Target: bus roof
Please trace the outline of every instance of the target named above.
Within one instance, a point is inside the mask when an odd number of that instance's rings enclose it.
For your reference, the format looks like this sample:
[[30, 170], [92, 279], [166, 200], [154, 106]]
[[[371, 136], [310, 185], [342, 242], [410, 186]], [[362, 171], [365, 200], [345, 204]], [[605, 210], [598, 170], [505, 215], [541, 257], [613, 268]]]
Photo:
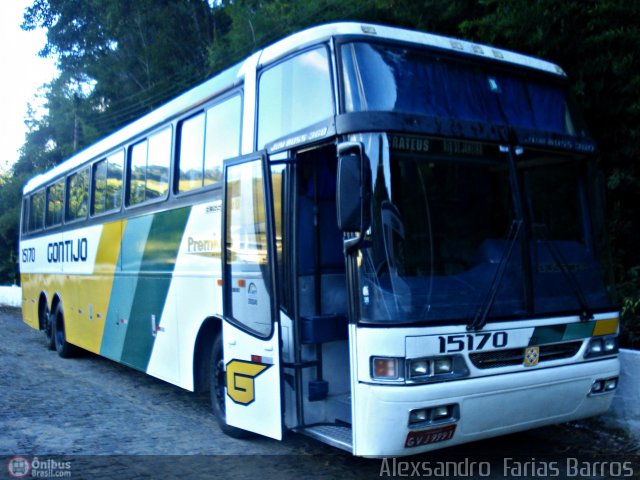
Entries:
[[351, 22], [341, 22], [312, 27], [284, 38], [252, 55], [248, 58], [195, 87], [74, 155], [54, 168], [29, 180], [24, 186], [23, 193], [28, 194], [54, 179], [86, 163], [108, 154], [114, 149], [123, 145], [131, 139], [205, 102], [216, 95], [241, 83], [247, 68], [261, 67], [293, 52], [338, 36], [361, 36], [406, 42], [452, 52], [452, 53], [487, 59], [537, 70], [562, 77], [566, 76], [562, 69], [551, 62], [509, 51], [449, 37], [393, 27]]
[[284, 38], [263, 50], [260, 57], [259, 66], [265, 65], [288, 53], [331, 37], [354, 35], [393, 40], [421, 45], [461, 54], [466, 54], [480, 58], [490, 59], [538, 70], [565, 77], [565, 73], [559, 66], [544, 60], [506, 50], [449, 37], [395, 27], [351, 22], [327, 24], [307, 29]]

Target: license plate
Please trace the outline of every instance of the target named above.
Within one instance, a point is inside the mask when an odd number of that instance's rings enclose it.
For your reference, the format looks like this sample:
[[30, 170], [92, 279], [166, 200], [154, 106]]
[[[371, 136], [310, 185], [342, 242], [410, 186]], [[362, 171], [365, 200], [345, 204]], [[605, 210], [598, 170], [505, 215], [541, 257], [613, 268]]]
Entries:
[[405, 444], [405, 448], [409, 448], [421, 446], [434, 443], [446, 441], [452, 439], [456, 429], [456, 424], [434, 429], [419, 431], [412, 431], [408, 433]]

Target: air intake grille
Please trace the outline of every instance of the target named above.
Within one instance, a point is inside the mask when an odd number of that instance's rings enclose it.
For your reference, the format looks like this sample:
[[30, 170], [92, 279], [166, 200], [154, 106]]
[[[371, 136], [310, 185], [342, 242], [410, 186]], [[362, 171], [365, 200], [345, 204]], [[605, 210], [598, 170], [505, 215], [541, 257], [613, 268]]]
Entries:
[[[519, 365], [524, 365], [524, 360], [525, 348], [512, 349], [469, 354], [471, 361], [476, 368], [483, 369], [496, 368]], [[578, 353], [583, 341], [574, 341], [565, 343], [540, 346], [539, 359], [539, 363], [555, 360], [571, 358]]]

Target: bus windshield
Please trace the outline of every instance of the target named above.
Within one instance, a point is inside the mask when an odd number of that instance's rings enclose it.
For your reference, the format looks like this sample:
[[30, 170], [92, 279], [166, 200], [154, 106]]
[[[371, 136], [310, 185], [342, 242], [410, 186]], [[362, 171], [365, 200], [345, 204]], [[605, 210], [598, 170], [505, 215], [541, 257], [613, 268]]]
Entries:
[[534, 76], [495, 68], [488, 63], [468, 63], [460, 59], [454, 60], [439, 55], [432, 51], [378, 43], [352, 42], [343, 45], [341, 49], [345, 112], [381, 111], [448, 118], [494, 125], [507, 125], [512, 127], [570, 135], [576, 134], [574, 123], [569, 111], [561, 81], [537, 80]]
[[[470, 321], [485, 307], [490, 318], [518, 318], [538, 314], [561, 314], [581, 309], [581, 295], [590, 308], [602, 308], [609, 305], [592, 246], [585, 196], [581, 184], [578, 163], [531, 152], [522, 155], [518, 169], [529, 220], [526, 239], [516, 219], [507, 158], [496, 145], [391, 134], [363, 136], [371, 168], [371, 225], [360, 259], [361, 306], [363, 322]], [[494, 299], [487, 305], [485, 298], [500, 269], [500, 276]], [[534, 297], [527, 300], [526, 283]]]

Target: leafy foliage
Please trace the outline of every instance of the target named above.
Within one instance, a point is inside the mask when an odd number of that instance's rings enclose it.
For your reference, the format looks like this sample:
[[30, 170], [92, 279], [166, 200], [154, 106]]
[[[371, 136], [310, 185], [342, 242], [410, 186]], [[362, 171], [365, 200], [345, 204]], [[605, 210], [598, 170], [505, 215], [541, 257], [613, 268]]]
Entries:
[[583, 111], [587, 124], [600, 146], [599, 162], [608, 179], [608, 230], [614, 261], [613, 266], [618, 289], [618, 301], [621, 306], [627, 335], [640, 341], [640, 251], [637, 246], [640, 223], [636, 209], [640, 202], [640, 180], [638, 168], [640, 157], [640, 57], [640, 3], [621, 0], [601, 0], [592, 2], [541, 0], [534, 2], [523, 0], [490, 0], [485, 3], [489, 10], [480, 18], [466, 20], [460, 24], [462, 34], [466, 36], [547, 58], [563, 66], [572, 82], [573, 93]]
[[[394, 25], [462, 37], [546, 58], [563, 66], [571, 79], [574, 96], [602, 150], [598, 161], [606, 176], [608, 231], [613, 253], [615, 273], [628, 330], [640, 336], [640, 286], [640, 251], [636, 244], [640, 229], [636, 207], [639, 203], [640, 181], [638, 162], [640, 155], [640, 3], [621, 0], [539, 0], [535, 2], [524, 0], [316, 0], [312, 2], [279, 0], [36, 0], [25, 12], [23, 28], [46, 27], [48, 34], [42, 55], [58, 55], [60, 76], [46, 88], [48, 114], [42, 119], [28, 118], [30, 128], [19, 162], [14, 166], [13, 175], [1, 178], [0, 199], [5, 206], [0, 216], [0, 234], [7, 252], [15, 252], [21, 186], [26, 178], [51, 166], [214, 73], [286, 35], [315, 24], [338, 20], [357, 20]], [[0, 281], [15, 279], [15, 269], [6, 263], [14, 261], [15, 253], [1, 255]]]

